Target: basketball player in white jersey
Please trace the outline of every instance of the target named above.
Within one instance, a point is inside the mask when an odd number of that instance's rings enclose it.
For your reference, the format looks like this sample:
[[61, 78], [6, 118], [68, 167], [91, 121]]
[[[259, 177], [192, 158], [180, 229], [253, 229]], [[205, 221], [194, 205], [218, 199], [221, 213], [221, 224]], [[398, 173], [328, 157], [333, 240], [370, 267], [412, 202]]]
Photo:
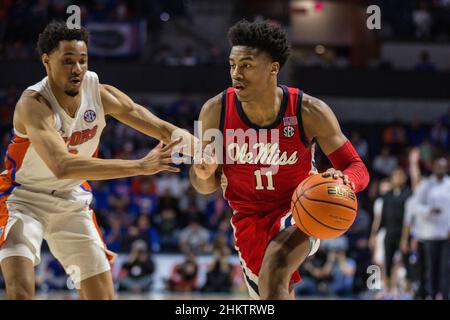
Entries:
[[[63, 23], [52, 23], [39, 35], [38, 50], [47, 75], [43, 80], [24, 91], [15, 108], [13, 137], [5, 158], [6, 169], [0, 176], [0, 261], [9, 299], [30, 299], [34, 297], [35, 279], [34, 267], [40, 262], [40, 250], [43, 239], [47, 240], [51, 252], [63, 266], [74, 282], [82, 299], [114, 299], [114, 293], [109, 261], [114, 255], [107, 250], [98, 230], [94, 214], [88, 207], [93, 196], [86, 180], [112, 179], [140, 175], [151, 175], [163, 170], [178, 172], [177, 168], [170, 166], [173, 149], [180, 140], [171, 141], [171, 134], [177, 127], [159, 119], [146, 109], [135, 103], [126, 95], [112, 86], [100, 84], [96, 73], [88, 71], [88, 34], [85, 29], [69, 29]], [[121, 122], [162, 142], [143, 158], [138, 160], [107, 160], [95, 158], [101, 133], [105, 125], [105, 115], [109, 115]]]

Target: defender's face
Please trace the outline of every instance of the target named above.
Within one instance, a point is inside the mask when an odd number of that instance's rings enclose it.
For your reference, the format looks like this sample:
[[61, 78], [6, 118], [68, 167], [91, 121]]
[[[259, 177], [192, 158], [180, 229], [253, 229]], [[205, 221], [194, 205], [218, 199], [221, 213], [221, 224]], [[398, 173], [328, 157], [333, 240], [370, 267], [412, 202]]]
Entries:
[[232, 80], [232, 84], [235, 89], [236, 95], [241, 102], [247, 102], [255, 99], [260, 93], [265, 91], [272, 83], [273, 78], [276, 77], [279, 70], [279, 62], [273, 62], [270, 56], [266, 53], [258, 49], [246, 46], [233, 46], [231, 50], [229, 58], [230, 70], [230, 75]]
[[72, 41], [65, 40], [60, 42], [58, 48], [56, 49], [48, 55], [44, 54], [43, 57], [44, 64], [46, 67], [48, 75], [57, 87], [68, 95], [73, 96], [77, 95], [81, 86], [85, 74], [88, 68], [88, 60], [87, 47], [85, 41], [71, 40]]

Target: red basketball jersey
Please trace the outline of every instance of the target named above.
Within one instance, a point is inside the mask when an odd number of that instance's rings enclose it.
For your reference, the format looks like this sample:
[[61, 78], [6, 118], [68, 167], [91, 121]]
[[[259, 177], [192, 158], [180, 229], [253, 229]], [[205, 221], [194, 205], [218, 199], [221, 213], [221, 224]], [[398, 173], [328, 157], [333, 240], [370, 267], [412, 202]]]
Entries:
[[223, 150], [224, 160], [222, 180], [222, 185], [225, 199], [228, 200], [233, 210], [246, 214], [277, 212], [289, 210], [291, 197], [298, 184], [306, 178], [313, 167], [313, 150], [306, 140], [302, 126], [301, 109], [303, 92], [299, 89], [280, 86], [283, 91], [283, 98], [277, 118], [273, 124], [263, 127], [253, 124], [244, 113], [241, 103], [237, 98], [233, 88], [229, 88], [223, 92], [220, 128], [223, 134]]

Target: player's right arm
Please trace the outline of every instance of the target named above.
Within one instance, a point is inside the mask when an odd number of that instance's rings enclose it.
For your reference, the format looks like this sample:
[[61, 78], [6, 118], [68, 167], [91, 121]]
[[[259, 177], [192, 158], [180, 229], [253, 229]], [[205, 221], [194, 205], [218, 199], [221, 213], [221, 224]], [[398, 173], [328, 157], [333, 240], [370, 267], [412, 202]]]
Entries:
[[[192, 165], [189, 172], [190, 181], [195, 189], [202, 194], [209, 194], [215, 192], [220, 186], [220, 180], [222, 169], [215, 161], [212, 163], [207, 164], [202, 156], [201, 163]], [[199, 120], [201, 123], [203, 132], [209, 129], [219, 129], [220, 123], [220, 117], [222, 105], [222, 96], [220, 94], [210, 99], [204, 104], [200, 113]], [[204, 141], [202, 139], [202, 150], [212, 141]]]
[[19, 131], [26, 134], [37, 153], [56, 177], [62, 179], [99, 180], [119, 178], [137, 175], [147, 175], [154, 174], [162, 170], [178, 172], [178, 169], [170, 166], [172, 149], [179, 140], [169, 144], [164, 147], [160, 144], [147, 155], [143, 158], [138, 160], [109, 160], [93, 158], [69, 153], [63, 139], [55, 129], [54, 120], [54, 115], [47, 101], [37, 93], [28, 91], [23, 94], [16, 106], [14, 117], [14, 126]]

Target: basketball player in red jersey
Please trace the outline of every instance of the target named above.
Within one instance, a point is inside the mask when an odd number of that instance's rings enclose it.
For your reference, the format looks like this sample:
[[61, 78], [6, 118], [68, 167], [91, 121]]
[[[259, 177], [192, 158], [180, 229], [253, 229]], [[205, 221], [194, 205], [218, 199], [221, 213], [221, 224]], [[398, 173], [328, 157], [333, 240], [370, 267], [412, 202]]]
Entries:
[[[228, 35], [232, 47], [229, 60], [233, 87], [210, 99], [204, 104], [199, 117], [203, 130], [220, 129], [222, 133], [224, 162], [194, 164], [190, 169], [190, 180], [198, 192], [205, 194], [212, 193], [221, 185], [234, 213], [231, 222], [234, 230], [235, 246], [239, 254], [250, 297], [257, 299], [294, 299], [293, 283], [301, 281], [297, 270], [306, 257], [318, 249], [318, 239], [312, 239], [295, 227], [290, 210], [291, 196], [300, 182], [315, 172], [313, 164], [313, 144], [315, 140], [334, 166], [322, 174], [341, 180], [358, 192], [363, 190], [370, 180], [367, 169], [351, 144], [343, 134], [335, 116], [326, 103], [297, 89], [277, 84], [277, 74], [288, 58], [289, 48], [285, 32], [279, 27], [266, 23], [250, 23], [242, 20], [230, 29]], [[247, 137], [243, 139], [237, 135], [238, 144], [235, 140], [238, 131], [246, 132]], [[252, 132], [257, 134], [256, 140], [251, 141]]]

